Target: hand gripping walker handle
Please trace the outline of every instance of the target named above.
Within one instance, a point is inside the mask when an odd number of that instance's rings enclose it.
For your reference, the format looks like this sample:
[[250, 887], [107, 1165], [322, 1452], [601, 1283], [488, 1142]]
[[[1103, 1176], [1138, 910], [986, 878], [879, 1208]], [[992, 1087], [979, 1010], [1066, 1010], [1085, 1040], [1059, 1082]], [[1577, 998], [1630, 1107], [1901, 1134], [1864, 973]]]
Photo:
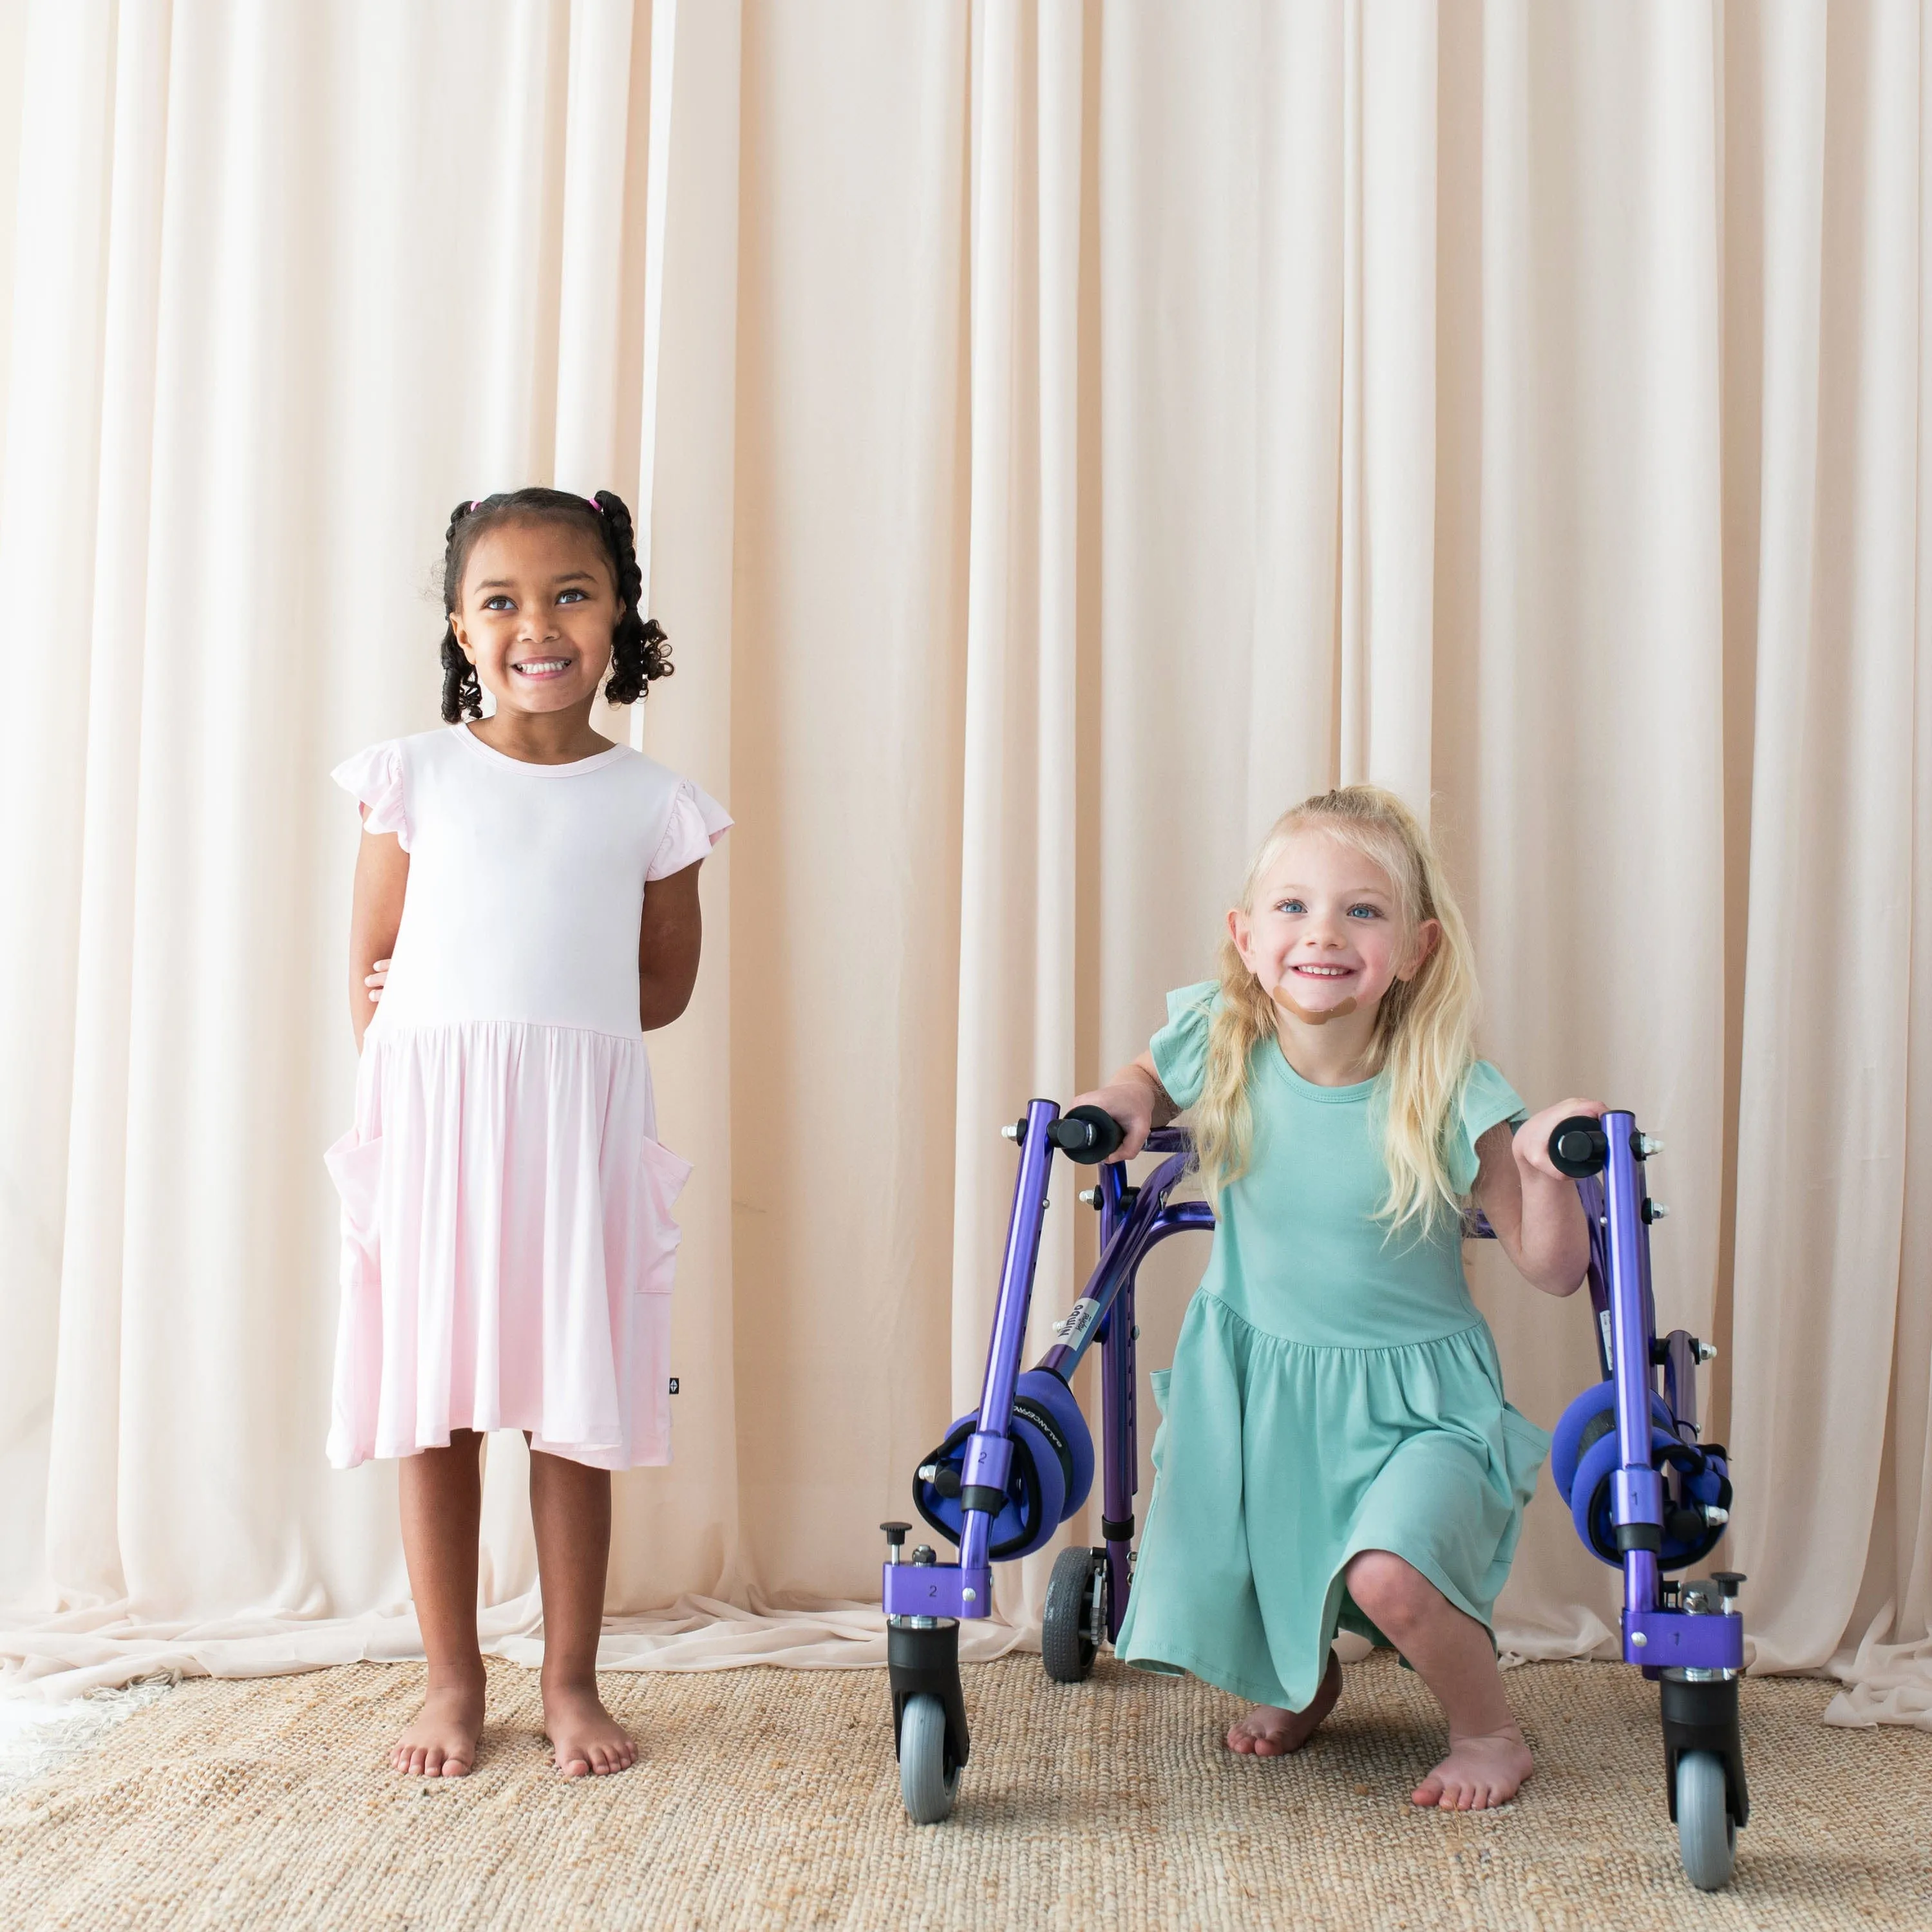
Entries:
[[1048, 1130], [1050, 1137], [1063, 1153], [1077, 1162], [1090, 1165], [1106, 1161], [1119, 1148], [1126, 1136], [1119, 1123], [1102, 1110], [1090, 1105], [1076, 1108], [1054, 1122]]

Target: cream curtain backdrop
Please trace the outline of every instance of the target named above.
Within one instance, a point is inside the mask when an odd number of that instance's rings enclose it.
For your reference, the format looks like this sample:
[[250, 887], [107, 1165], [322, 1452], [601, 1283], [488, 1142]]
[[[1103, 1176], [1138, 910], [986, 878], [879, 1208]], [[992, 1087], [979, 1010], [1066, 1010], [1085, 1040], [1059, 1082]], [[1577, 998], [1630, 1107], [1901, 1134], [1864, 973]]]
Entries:
[[[1033, 1092], [1065, 1096], [1145, 1042], [1167, 988], [1204, 975], [1226, 899], [1268, 820], [1310, 789], [1370, 777], [1430, 809], [1472, 911], [1489, 1000], [1485, 1048], [1535, 1102], [1598, 1091], [1662, 1132], [1661, 1314], [1716, 1338], [1757, 1668], [1835, 1671], [1838, 1720], [1932, 1723], [1932, 699], [1917, 575], [1932, 537], [1919, 479], [1932, 113], [1913, 0], [1180, 5], [1073, 0], [519, 0], [302, 9], [201, 0], [34, 0], [4, 29], [4, 458], [0, 572], [21, 637], [9, 656], [0, 999], [0, 1650], [14, 1688], [52, 1696], [160, 1667], [248, 1672], [412, 1652], [391, 1468], [325, 1467], [335, 1210], [319, 1156], [350, 1107], [340, 957], [356, 825], [326, 769], [364, 742], [436, 722], [433, 566], [455, 500], [530, 479], [633, 496], [680, 669], [636, 723], [641, 742], [726, 799], [740, 824], [706, 870], [706, 956], [692, 1011], [653, 1043], [666, 1138], [694, 1161], [677, 1304], [678, 1462], [620, 1479], [607, 1661], [653, 1668], [879, 1661], [875, 1522], [903, 1510], [911, 1463], [977, 1389], [1012, 1173], [997, 1127]], [[1536, 1656], [1600, 1648], [1614, 1598], [1545, 1485], [1501, 1612], [1505, 1644]], [[1546, 1425], [1594, 1370], [1583, 1311], [1535, 1296], [1479, 1252], [1472, 1263], [1520, 1406]], [[539, 1654], [518, 1440], [490, 1444], [485, 1624], [506, 1654]], [[1066, 1179], [1042, 1252], [1034, 1339], [1066, 1308], [1093, 1240]], [[1163, 1361], [1202, 1254], [1170, 1245], [1142, 1295], [1144, 1360]], [[1030, 1639], [1046, 1566], [1006, 1576], [987, 1649]]]

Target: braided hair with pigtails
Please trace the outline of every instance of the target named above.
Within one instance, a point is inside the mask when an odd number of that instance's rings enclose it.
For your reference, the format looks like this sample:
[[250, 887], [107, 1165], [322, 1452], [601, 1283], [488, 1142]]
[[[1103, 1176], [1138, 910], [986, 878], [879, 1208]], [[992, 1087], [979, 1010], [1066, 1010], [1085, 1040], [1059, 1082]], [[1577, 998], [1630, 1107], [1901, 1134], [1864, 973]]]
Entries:
[[[458, 504], [451, 515], [446, 536], [442, 595], [447, 620], [458, 610], [469, 558], [482, 536], [502, 524], [542, 519], [572, 521], [595, 531], [612, 568], [620, 614], [613, 632], [611, 663], [603, 694], [613, 704], [629, 704], [644, 698], [650, 682], [673, 674], [668, 640], [661, 626], [641, 613], [642, 576], [635, 550], [634, 522], [627, 506], [613, 492], [601, 490], [592, 500], [548, 488], [530, 488]], [[447, 622], [440, 649], [444, 674], [442, 715], [448, 723], [482, 717], [482, 691], [477, 674], [457, 638], [453, 622]]]

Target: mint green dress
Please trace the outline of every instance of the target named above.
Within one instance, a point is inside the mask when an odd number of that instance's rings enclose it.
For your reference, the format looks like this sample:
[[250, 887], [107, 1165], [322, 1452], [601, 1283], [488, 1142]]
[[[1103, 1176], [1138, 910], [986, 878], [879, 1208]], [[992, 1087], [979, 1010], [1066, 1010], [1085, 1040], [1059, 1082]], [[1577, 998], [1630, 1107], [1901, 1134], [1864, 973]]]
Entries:
[[[1337, 1626], [1385, 1642], [1346, 1594], [1343, 1572], [1356, 1553], [1378, 1548], [1403, 1557], [1465, 1613], [1489, 1626], [1550, 1438], [1507, 1403], [1493, 1337], [1468, 1294], [1457, 1228], [1387, 1237], [1373, 1215], [1387, 1188], [1376, 1081], [1335, 1088], [1306, 1082], [1270, 1040], [1256, 1046], [1249, 1076], [1254, 1131], [1250, 1171], [1224, 1190], [1208, 1271], [1185, 1316], [1172, 1370], [1152, 1378], [1163, 1418], [1153, 1447], [1156, 1478], [1118, 1648], [1125, 1660], [1150, 1670], [1190, 1672], [1250, 1701], [1298, 1710], [1316, 1694]], [[1199, 1096], [1215, 984], [1174, 992], [1151, 1054], [1167, 1092], [1184, 1108]], [[1496, 1069], [1478, 1061], [1467, 1076], [1448, 1154], [1451, 1183], [1463, 1194], [1474, 1185], [1478, 1136], [1526, 1110]]]

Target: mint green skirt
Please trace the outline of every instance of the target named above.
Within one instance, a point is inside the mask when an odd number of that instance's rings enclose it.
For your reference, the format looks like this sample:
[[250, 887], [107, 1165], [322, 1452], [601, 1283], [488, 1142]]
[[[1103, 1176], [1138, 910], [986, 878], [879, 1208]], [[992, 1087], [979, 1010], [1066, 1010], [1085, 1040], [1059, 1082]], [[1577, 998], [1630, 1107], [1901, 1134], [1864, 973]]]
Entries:
[[1196, 1293], [1184, 1320], [1172, 1370], [1152, 1377], [1162, 1419], [1152, 1449], [1156, 1478], [1118, 1651], [1126, 1661], [1153, 1670], [1190, 1672], [1251, 1702], [1299, 1710], [1316, 1696], [1338, 1627], [1386, 1642], [1347, 1597], [1345, 1568], [1362, 1550], [1388, 1550], [1413, 1565], [1460, 1610], [1489, 1626], [1550, 1438], [1506, 1402], [1492, 1337], [1483, 1321], [1432, 1341], [1379, 1348], [1312, 1347], [1259, 1330], [1214, 1294]]

